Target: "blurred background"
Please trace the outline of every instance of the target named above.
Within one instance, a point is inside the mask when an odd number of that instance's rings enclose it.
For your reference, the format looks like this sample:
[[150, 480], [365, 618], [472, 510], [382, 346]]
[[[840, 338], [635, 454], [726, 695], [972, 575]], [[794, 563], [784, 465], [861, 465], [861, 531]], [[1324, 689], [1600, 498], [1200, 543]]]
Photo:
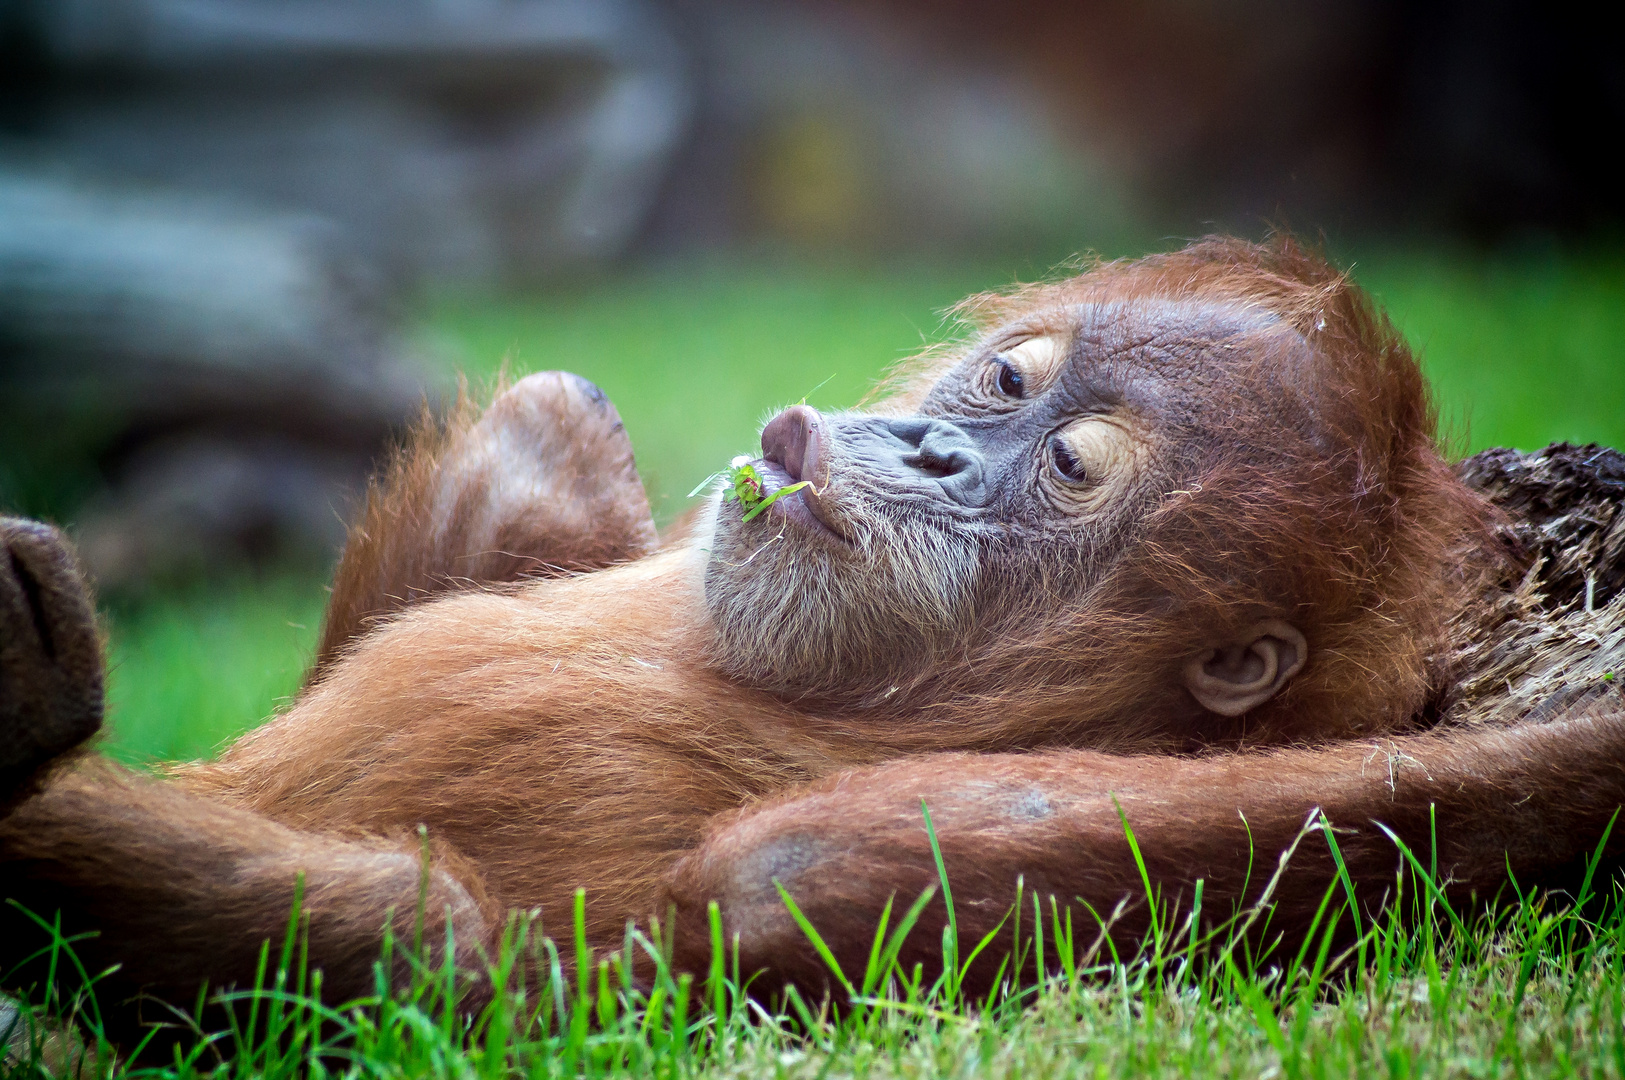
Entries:
[[758, 422], [787, 401], [852, 405], [898, 360], [954, 331], [942, 312], [969, 291], [1045, 276], [1078, 254], [1135, 255], [1218, 230], [1259, 237], [1274, 223], [1320, 241], [1387, 305], [1430, 369], [1455, 452], [1564, 439], [1625, 444], [1625, 190], [1607, 156], [1625, 132], [1625, 65], [1616, 41], [1555, 8], [1493, 1], [1075, 0], [991, 5], [960, 0], [797, 3], [712, 0], [0, 0], [0, 507], [69, 526], [98, 584], [110, 627], [112, 751], [132, 761], [203, 755], [286, 700], [308, 660], [343, 523], [374, 460], [418, 410], [469, 376], [565, 367], [595, 379], [620, 406], [662, 524], [683, 512], [693, 483], [753, 443]]

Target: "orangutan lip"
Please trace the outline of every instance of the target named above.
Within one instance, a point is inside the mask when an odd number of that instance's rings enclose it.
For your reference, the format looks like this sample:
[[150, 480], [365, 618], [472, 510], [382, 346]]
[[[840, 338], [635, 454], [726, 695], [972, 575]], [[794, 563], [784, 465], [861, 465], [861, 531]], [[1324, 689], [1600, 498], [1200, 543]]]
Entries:
[[[844, 544], [850, 544], [850, 540], [820, 514], [821, 506], [817, 495], [811, 489], [803, 489], [780, 498], [767, 508], [767, 513], [815, 532], [822, 533]], [[764, 483], [764, 497], [795, 482], [787, 471], [777, 463], [759, 458], [753, 464]]]

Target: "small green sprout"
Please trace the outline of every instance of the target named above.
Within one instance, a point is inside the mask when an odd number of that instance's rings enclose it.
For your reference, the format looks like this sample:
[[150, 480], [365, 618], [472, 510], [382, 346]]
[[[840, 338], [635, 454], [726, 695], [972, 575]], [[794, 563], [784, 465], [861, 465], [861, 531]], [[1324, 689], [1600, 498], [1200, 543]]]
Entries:
[[727, 469], [711, 474], [689, 493], [689, 497], [698, 496], [719, 480], [725, 483], [722, 493], [723, 502], [738, 500], [746, 511], [741, 521], [749, 522], [781, 498], [812, 486], [809, 480], [782, 487], [764, 496], [764, 483], [747, 456], [742, 455], [733, 459]]
[[1610, 670], [1602, 673], [1601, 678], [1605, 681], [1614, 681], [1615, 677], [1615, 673]]

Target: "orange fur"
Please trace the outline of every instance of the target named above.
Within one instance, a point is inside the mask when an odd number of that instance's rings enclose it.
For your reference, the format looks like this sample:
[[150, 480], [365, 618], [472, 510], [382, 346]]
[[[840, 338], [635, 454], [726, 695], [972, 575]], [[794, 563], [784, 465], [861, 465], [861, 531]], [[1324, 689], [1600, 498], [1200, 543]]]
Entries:
[[337, 576], [311, 678], [318, 678], [367, 627], [401, 608], [434, 596], [489, 584], [593, 570], [647, 554], [657, 543], [652, 520], [619, 416], [597, 388], [575, 376], [554, 372], [529, 376], [513, 394], [500, 382], [498, 401], [482, 417], [463, 388], [446, 418], [423, 417], [410, 435], [410, 449], [397, 451], [371, 489], [360, 519], [352, 528]]
[[[1199, 401], [1183, 434], [1163, 432], [1166, 468], [1143, 516], [1098, 535], [1099, 576], [1080, 594], [1060, 570], [1002, 582], [1006, 597], [944, 655], [909, 656], [881, 632], [869, 646], [898, 676], [887, 693], [822, 697], [764, 690], [733, 675], [706, 602], [709, 530], [659, 552], [617, 420], [567, 376], [531, 377], [477, 419], [465, 405], [447, 428], [428, 430], [391, 468], [345, 552], [315, 678], [294, 707], [208, 763], [175, 769], [168, 783], [135, 782], [99, 767], [65, 773], [0, 824], [0, 860], [33, 900], [105, 929], [100, 949], [127, 965], [125, 978], [178, 994], [189, 978], [242, 978], [236, 956], [285, 910], [295, 869], [322, 876], [330, 930], [322, 960], [345, 972], [376, 943], [383, 908], [407, 896], [397, 865], [423, 825], [434, 842], [435, 887], [464, 940], [486, 941], [500, 911], [535, 907], [556, 928], [576, 887], [587, 888], [590, 940], [610, 946], [626, 925], [675, 905], [689, 941], [713, 897], [751, 960], [808, 985], [823, 980], [773, 904], [772, 878], [787, 880], [844, 957], [867, 940], [884, 898], [930, 877], [918, 799], [932, 803], [971, 930], [1004, 911], [1016, 881], [1106, 910], [1138, 886], [1109, 796], [1121, 798], [1159, 879], [1175, 890], [1205, 876], [1212, 901], [1242, 900], [1240, 810], [1267, 860], [1317, 803], [1361, 833], [1345, 847], [1362, 887], [1381, 888], [1395, 856], [1369, 821], [1382, 817], [1419, 845], [1431, 802], [1460, 837], [1448, 851], [1461, 888], [1493, 889], [1508, 857], [1526, 879], [1557, 881], [1624, 795], [1625, 717], [1612, 705], [1540, 730], [1429, 731], [1457, 686], [1447, 620], [1514, 578], [1521, 563], [1496, 535], [1497, 511], [1453, 476], [1433, 441], [1434, 416], [1418, 366], [1390, 325], [1344, 277], [1285, 239], [1264, 247], [1214, 239], [1170, 255], [1098, 266], [1075, 278], [967, 303], [980, 337], [921, 364], [883, 408], [908, 414], [992, 337], [1113, 305], [1145, 313], [1242, 312], [1251, 330], [1197, 366]], [[1283, 694], [1234, 722], [1205, 713], [1168, 673], [1259, 616], [1290, 618], [1305, 631], [1313, 659]], [[1280, 899], [1286, 930], [1326, 884], [1326, 862], [1312, 858]], [[543, 447], [509, 468], [510, 431], [536, 431]], [[284, 883], [243, 897], [246, 867]], [[163, 908], [164, 918], [118, 915], [129, 906]]]

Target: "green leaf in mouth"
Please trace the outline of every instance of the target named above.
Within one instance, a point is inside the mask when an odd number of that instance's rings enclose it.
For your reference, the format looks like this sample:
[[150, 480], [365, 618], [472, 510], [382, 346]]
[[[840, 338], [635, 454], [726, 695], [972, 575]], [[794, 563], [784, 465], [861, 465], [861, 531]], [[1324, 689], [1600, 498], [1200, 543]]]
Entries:
[[721, 496], [724, 502], [738, 500], [746, 512], [741, 521], [749, 522], [781, 498], [812, 486], [811, 481], [802, 481], [782, 487], [768, 494], [763, 494], [765, 485], [761, 477], [749, 460], [742, 456], [733, 461], [727, 469], [716, 472], [706, 478], [689, 493], [690, 497], [696, 497], [719, 480], [725, 483]]

